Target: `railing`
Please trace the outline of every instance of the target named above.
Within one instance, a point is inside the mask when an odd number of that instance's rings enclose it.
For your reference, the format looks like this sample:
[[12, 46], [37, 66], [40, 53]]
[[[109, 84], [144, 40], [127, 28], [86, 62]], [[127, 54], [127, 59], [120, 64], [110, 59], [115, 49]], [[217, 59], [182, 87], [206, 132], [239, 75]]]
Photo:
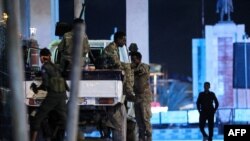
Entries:
[[[151, 119], [151, 123], [154, 125], [165, 125], [169, 124], [184, 125], [198, 124], [199, 122], [199, 114], [196, 108], [191, 110], [187, 110], [171, 111], [165, 111], [153, 113], [153, 115]], [[250, 124], [250, 109], [244, 108], [222, 108], [218, 109], [215, 115], [214, 120], [216, 124]]]

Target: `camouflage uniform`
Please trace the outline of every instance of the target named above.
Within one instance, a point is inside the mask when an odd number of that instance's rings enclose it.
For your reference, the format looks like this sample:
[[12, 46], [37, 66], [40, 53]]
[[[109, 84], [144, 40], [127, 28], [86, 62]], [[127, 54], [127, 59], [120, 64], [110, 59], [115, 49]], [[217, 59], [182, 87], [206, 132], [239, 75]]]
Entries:
[[[117, 46], [114, 42], [112, 43], [111, 43], [105, 48], [104, 53], [105, 58], [108, 60], [108, 68], [111, 69], [118, 69], [122, 70], [124, 75], [123, 86], [123, 94], [125, 95], [132, 100], [136, 98], [133, 98], [133, 82], [134, 80], [132, 71], [130, 63], [124, 63], [120, 61], [120, 59], [119, 50]], [[125, 117], [125, 121], [127, 121], [126, 119], [127, 117], [125, 113], [125, 115], [122, 113], [126, 112], [124, 108], [125, 107], [124, 104], [119, 104], [114, 107], [110, 107], [109, 109], [108, 116], [108, 120], [105, 124], [105, 125], [114, 129], [119, 130], [123, 132], [126, 132], [127, 128], [121, 124], [127, 124], [125, 123], [121, 123], [122, 120], [123, 122]], [[122, 137], [123, 139], [120, 140], [126, 140], [126, 138]]]
[[[60, 64], [60, 68], [63, 72], [64, 71], [71, 68], [72, 62], [72, 58], [73, 40], [73, 33], [72, 31], [70, 32], [65, 33], [62, 40], [58, 46], [58, 59], [56, 63]], [[82, 57], [83, 57], [82, 61], [84, 61], [84, 57], [86, 57], [86, 55], [90, 50], [90, 48], [87, 35], [85, 35], [83, 39], [83, 48]]]
[[150, 119], [152, 115], [151, 112], [151, 105], [150, 105], [152, 98], [152, 96], [149, 84], [149, 76], [150, 74], [149, 69], [149, 65], [142, 63], [141, 62], [134, 70], [134, 75], [135, 79], [134, 84], [134, 89], [136, 98], [141, 100], [141, 102], [139, 103], [135, 103], [135, 110], [136, 120], [139, 127], [139, 138], [142, 139], [144, 139], [146, 135], [147, 137], [147, 141], [151, 141], [152, 140], [151, 136], [152, 132], [152, 128], [150, 123]]
[[116, 43], [113, 42], [109, 44], [104, 50], [104, 55], [105, 57], [108, 61], [108, 68], [111, 69], [122, 69], [122, 65], [120, 59], [119, 50], [116, 44]]
[[109, 60], [109, 67], [107, 68], [114, 69], [119, 69], [123, 71], [124, 76], [123, 85], [123, 89], [124, 95], [126, 95], [132, 101], [134, 100], [133, 96], [134, 74], [132, 72], [132, 68], [130, 63], [124, 63], [120, 61], [119, 49], [118, 48], [114, 42], [112, 43], [111, 43], [105, 48], [104, 52], [105, 58]]
[[135, 101], [133, 86], [134, 84], [134, 74], [130, 63], [121, 63], [122, 69], [124, 72], [123, 87], [123, 94], [126, 95], [127, 99], [127, 100], [131, 101]]
[[130, 63], [122, 63], [122, 67], [125, 73], [124, 75], [123, 86], [123, 94], [126, 95], [126, 99], [125, 103], [127, 110], [127, 141], [136, 141], [137, 137], [137, 129], [135, 117], [134, 108], [134, 103], [136, 100], [133, 89], [134, 81], [134, 75], [133, 70]]
[[132, 68], [131, 63], [125, 63], [120, 61], [119, 49], [118, 48], [114, 42], [112, 43], [111, 43], [106, 47], [104, 52], [105, 58], [109, 60], [108, 63], [109, 63], [109, 67], [107, 68], [114, 69], [118, 69], [122, 70], [124, 75], [123, 80], [123, 94], [126, 95], [128, 100], [131, 101], [135, 101], [135, 98], [133, 94], [134, 94], [133, 90], [134, 80], [134, 76]]
[[60, 73], [59, 68], [52, 63], [51, 62], [47, 62], [43, 64], [42, 69], [42, 83], [38, 88], [38, 89], [42, 89], [47, 91], [48, 93], [46, 97], [43, 102], [39, 108], [38, 112], [36, 113], [34, 118], [31, 122], [31, 129], [34, 131], [38, 131], [40, 127], [41, 123], [48, 115], [51, 111], [56, 112], [58, 116], [59, 120], [58, 120], [63, 130], [65, 128], [66, 116], [66, 98], [67, 100], [66, 91], [67, 87], [68, 89], [66, 82], [62, 77]]

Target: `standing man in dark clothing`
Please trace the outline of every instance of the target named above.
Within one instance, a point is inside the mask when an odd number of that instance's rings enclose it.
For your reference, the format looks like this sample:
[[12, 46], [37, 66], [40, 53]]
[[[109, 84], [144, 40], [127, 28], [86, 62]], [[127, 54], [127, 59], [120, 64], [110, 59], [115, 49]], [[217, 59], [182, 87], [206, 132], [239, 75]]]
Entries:
[[[213, 134], [214, 122], [214, 115], [216, 111], [218, 108], [219, 104], [215, 94], [213, 92], [209, 91], [210, 87], [210, 83], [209, 82], [205, 82], [204, 85], [204, 91], [200, 93], [199, 94], [197, 101], [197, 107], [198, 111], [200, 114], [199, 120], [199, 124], [200, 130], [203, 136], [203, 137], [205, 141], [208, 137], [208, 141], [212, 141]], [[204, 131], [205, 126], [207, 119], [208, 121], [209, 135], [206, 134], [205, 129]]]
[[37, 113], [33, 113], [32, 116], [34, 116], [34, 120], [31, 123], [31, 130], [32, 132], [31, 137], [31, 141], [35, 141], [37, 136], [37, 134], [42, 122], [48, 115], [51, 111], [55, 112], [58, 116], [58, 124], [62, 125], [61, 126], [61, 130], [65, 128], [66, 116], [66, 100], [67, 98], [66, 93], [66, 89], [68, 89], [66, 82], [62, 76], [60, 71], [58, 67], [54, 64], [51, 61], [51, 54], [49, 50], [45, 48], [40, 50], [40, 59], [42, 64], [42, 83], [37, 89], [36, 84], [33, 83], [31, 87], [36, 95], [39, 89], [45, 90], [47, 91], [47, 95], [43, 102], [40, 106]]

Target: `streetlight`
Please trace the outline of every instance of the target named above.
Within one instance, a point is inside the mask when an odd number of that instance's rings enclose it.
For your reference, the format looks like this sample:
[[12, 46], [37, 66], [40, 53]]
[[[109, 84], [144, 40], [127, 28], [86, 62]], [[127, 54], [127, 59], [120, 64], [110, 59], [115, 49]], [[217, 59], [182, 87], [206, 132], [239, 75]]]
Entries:
[[247, 57], [248, 59], [247, 52], [247, 42], [248, 36], [246, 33], [244, 36], [243, 34], [244, 44], [244, 63], [245, 77], [245, 87], [246, 101], [246, 109], [248, 106], [248, 97], [247, 99], [248, 95], [248, 68], [247, 70], [248, 66]]

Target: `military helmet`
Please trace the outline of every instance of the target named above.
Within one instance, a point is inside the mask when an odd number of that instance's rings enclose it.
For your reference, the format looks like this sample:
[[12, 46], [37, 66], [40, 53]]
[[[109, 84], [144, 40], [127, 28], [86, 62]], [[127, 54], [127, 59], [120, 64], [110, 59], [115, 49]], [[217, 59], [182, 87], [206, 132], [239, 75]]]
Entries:
[[137, 52], [138, 50], [137, 44], [135, 43], [131, 43], [129, 47], [129, 51], [133, 52]]

